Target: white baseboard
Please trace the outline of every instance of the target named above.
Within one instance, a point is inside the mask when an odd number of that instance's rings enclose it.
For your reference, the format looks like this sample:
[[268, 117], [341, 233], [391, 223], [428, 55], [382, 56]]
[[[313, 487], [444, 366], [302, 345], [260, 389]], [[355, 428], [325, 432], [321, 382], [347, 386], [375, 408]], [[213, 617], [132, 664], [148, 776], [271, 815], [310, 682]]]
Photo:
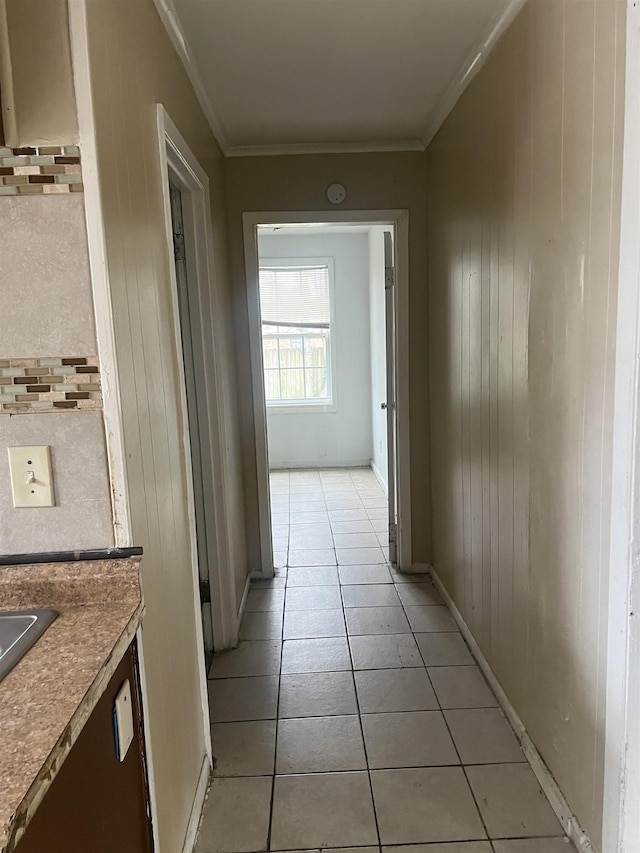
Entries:
[[378, 468], [372, 460], [370, 464], [371, 469], [379, 483], [385, 494], [388, 498], [388, 485]]
[[183, 853], [193, 853], [199, 827], [201, 815], [208, 791], [211, 772], [211, 765], [208, 756], [205, 756], [203, 762], [196, 790], [183, 847]]
[[511, 726], [536, 777], [551, 806], [558, 818], [566, 834], [581, 853], [594, 853], [594, 849], [589, 838], [580, 825], [578, 820], [571, 810], [552, 774], [527, 733], [524, 725], [509, 700], [461, 614], [446, 589], [434, 568], [430, 566], [430, 573], [434, 583], [452, 614], [472, 653], [494, 693]]
[[252, 576], [254, 576], [256, 572], [249, 572], [246, 579], [241, 601], [237, 616], [236, 639], [236, 645], [239, 637], [240, 628], [246, 607]]
[[371, 459], [364, 460], [332, 461], [298, 461], [289, 463], [285, 462], [271, 464], [269, 468], [270, 472], [303, 470], [308, 469], [314, 470], [331, 469], [343, 469], [366, 468], [371, 467]]

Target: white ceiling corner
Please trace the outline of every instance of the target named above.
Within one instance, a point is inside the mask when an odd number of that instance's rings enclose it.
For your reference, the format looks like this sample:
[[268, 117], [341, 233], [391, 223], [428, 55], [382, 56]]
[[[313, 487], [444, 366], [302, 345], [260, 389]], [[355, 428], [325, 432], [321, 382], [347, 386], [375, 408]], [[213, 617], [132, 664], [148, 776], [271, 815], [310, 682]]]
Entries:
[[225, 156], [249, 156], [277, 154], [424, 150], [525, 0], [153, 0], [191, 80], [200, 103]]

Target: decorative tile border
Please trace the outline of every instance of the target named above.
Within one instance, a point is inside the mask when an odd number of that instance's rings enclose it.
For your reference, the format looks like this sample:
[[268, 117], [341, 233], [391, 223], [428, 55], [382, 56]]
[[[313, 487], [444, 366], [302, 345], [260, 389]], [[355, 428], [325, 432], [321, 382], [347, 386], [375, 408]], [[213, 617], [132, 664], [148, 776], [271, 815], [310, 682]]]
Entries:
[[0, 412], [14, 414], [67, 410], [101, 409], [102, 399], [98, 358], [94, 356], [78, 357], [0, 359]]
[[71, 192], [82, 192], [83, 188], [79, 146], [54, 146], [28, 147], [12, 149], [0, 146], [0, 196], [32, 195], [37, 194], [67, 194]]

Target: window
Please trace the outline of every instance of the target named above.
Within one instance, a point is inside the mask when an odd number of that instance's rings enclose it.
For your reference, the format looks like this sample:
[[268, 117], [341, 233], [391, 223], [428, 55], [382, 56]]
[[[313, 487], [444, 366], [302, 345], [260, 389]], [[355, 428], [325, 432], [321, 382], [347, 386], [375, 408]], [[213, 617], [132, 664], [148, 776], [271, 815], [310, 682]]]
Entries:
[[298, 263], [294, 266], [266, 263], [260, 266], [259, 277], [262, 324], [263, 356], [266, 401], [268, 406], [331, 405], [332, 401], [331, 372], [331, 286], [330, 263], [326, 261], [321, 263]]

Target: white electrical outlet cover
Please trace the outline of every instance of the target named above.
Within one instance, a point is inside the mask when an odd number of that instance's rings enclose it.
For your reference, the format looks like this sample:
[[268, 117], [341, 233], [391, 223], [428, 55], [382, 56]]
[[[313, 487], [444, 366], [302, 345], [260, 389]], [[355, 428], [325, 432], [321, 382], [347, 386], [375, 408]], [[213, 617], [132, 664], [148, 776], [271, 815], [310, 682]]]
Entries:
[[8, 449], [14, 508], [30, 507], [51, 507], [55, 505], [50, 450], [49, 446], [14, 446]]
[[115, 699], [113, 712], [116, 755], [120, 762], [124, 761], [129, 748], [134, 738], [133, 708], [132, 704], [131, 687], [128, 678], [123, 684]]

